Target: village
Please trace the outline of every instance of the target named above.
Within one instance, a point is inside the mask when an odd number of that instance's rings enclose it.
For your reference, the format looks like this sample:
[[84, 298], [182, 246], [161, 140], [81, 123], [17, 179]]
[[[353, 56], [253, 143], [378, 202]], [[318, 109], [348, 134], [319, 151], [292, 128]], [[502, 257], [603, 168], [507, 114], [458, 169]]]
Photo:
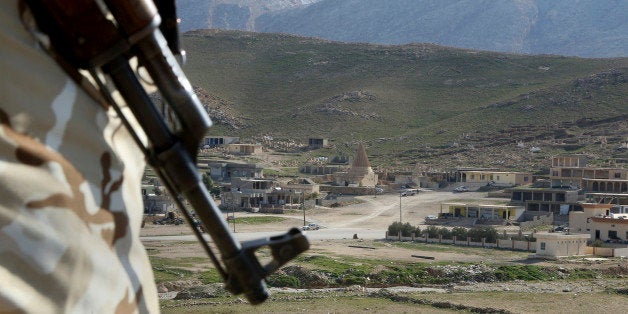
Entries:
[[[417, 241], [516, 249], [534, 252], [536, 257], [553, 259], [576, 255], [592, 255], [610, 257], [628, 256], [628, 170], [622, 167], [606, 168], [588, 166], [586, 157], [581, 154], [555, 156], [551, 159], [550, 172], [544, 175], [495, 169], [464, 167], [445, 172], [421, 172], [417, 171], [377, 172], [372, 169], [364, 145], [358, 144], [352, 157], [333, 162], [323, 158], [298, 166], [299, 174], [282, 178], [276, 174], [265, 175], [263, 163], [242, 162], [245, 156], [265, 155], [262, 144], [241, 144], [236, 137], [206, 137], [201, 151], [220, 151], [225, 159], [199, 157], [198, 169], [227, 220], [235, 218], [236, 213], [282, 214], [288, 210], [303, 212], [303, 229], [320, 228], [315, 223], [309, 227], [305, 218], [306, 210], [311, 217], [319, 208], [335, 208], [355, 204], [358, 197], [384, 195], [398, 195], [400, 209], [397, 230], [390, 229], [383, 237], [390, 240]], [[155, 178], [147, 174], [142, 188], [146, 215], [150, 220], [168, 224], [183, 223], [168, 196]], [[410, 198], [429, 191], [449, 192], [466, 201], [442, 202], [423, 217], [404, 220], [406, 230], [402, 230], [401, 198]], [[500, 231], [499, 239], [472, 238], [463, 231], [463, 235], [450, 232], [470, 229], [488, 227]], [[310, 138], [307, 143], [311, 149], [326, 147], [327, 139]], [[463, 198], [470, 192], [485, 192], [488, 198]], [[424, 227], [419, 233], [407, 231], [409, 223]]]

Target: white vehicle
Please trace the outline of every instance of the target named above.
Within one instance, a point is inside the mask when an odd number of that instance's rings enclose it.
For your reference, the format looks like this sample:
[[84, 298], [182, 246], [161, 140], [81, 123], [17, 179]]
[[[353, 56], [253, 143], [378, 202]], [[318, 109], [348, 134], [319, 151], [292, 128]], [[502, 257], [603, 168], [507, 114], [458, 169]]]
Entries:
[[455, 193], [469, 192], [469, 189], [465, 186], [458, 186], [460, 187], [456, 187], [453, 191]]
[[311, 223], [307, 225], [304, 225], [302, 228], [302, 230], [319, 230], [320, 228], [320, 226], [315, 223]]

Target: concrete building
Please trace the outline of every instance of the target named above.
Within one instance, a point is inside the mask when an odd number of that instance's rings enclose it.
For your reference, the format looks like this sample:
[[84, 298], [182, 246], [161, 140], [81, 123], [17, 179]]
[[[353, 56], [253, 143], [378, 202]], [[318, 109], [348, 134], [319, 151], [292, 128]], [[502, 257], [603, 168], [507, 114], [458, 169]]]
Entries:
[[231, 178], [263, 178], [263, 166], [256, 164], [242, 164], [238, 163], [216, 162], [211, 162], [207, 164], [207, 168], [209, 168], [211, 179], [217, 182], [231, 182]]
[[315, 182], [308, 178], [302, 178], [300, 179], [294, 180], [284, 185], [284, 188], [290, 190], [300, 192], [306, 195], [311, 194], [320, 194], [320, 185], [315, 183]]
[[[300, 205], [304, 200], [305, 194], [303, 191], [281, 186], [278, 182], [268, 179], [233, 178], [230, 190], [221, 192], [221, 207], [228, 209], [243, 210], [255, 212], [264, 210], [264, 208], [282, 208], [286, 205]], [[310, 189], [315, 189], [311, 186]]]
[[168, 209], [169, 206], [173, 206], [173, 203], [168, 194], [163, 191], [160, 187], [149, 184], [142, 184], [141, 189], [144, 208], [144, 213], [147, 214], [165, 213]]
[[219, 136], [207, 136], [205, 137], [204, 137], [200, 145], [203, 148], [207, 148], [236, 143], [239, 141], [239, 137]]
[[329, 175], [337, 172], [341, 172], [346, 166], [336, 165], [321, 165], [309, 164], [301, 167], [300, 170], [301, 173], [315, 175]]
[[538, 257], [555, 259], [555, 258], [572, 256], [577, 255], [585, 255], [586, 251], [587, 243], [590, 237], [588, 234], [579, 234], [551, 233], [540, 232], [534, 234], [536, 241], [536, 251], [535, 256]]
[[566, 218], [570, 211], [580, 209], [579, 202], [585, 198], [580, 194], [580, 190], [547, 188], [536, 188], [527, 186], [525, 187], [516, 187], [512, 189], [512, 195], [510, 204], [516, 206], [523, 206], [526, 211], [538, 212], [541, 214], [553, 213], [555, 215], [564, 215]]
[[498, 222], [509, 221], [516, 221], [523, 212], [523, 208], [518, 206], [500, 205], [477, 204], [457, 203], [442, 204], [447, 208], [449, 213], [454, 217], [467, 218], [475, 218], [498, 221]]
[[404, 171], [406, 172], [398, 172], [394, 173], [394, 184], [398, 186], [419, 186], [420, 184], [420, 179], [419, 175], [413, 172], [409, 171]]
[[616, 168], [588, 167], [585, 156], [579, 155], [570, 155], [568, 156], [557, 156], [552, 159], [552, 165], [550, 171], [550, 178], [552, 187], [568, 187], [581, 188], [588, 192], [624, 193], [628, 193], [628, 169]]
[[226, 146], [229, 153], [241, 155], [248, 155], [259, 154], [263, 153], [263, 149], [262, 145], [258, 144], [230, 144]]
[[586, 192], [585, 195], [585, 201], [591, 203], [599, 203], [608, 204], [623, 205], [628, 206], [628, 193], [608, 193], [590, 192]]
[[497, 186], [508, 187], [524, 185], [532, 183], [533, 177], [531, 173], [517, 172], [509, 172], [499, 171], [492, 169], [479, 169], [463, 168], [457, 170], [457, 175], [459, 179], [459, 182], [464, 183], [467, 185], [486, 185], [491, 184]]
[[571, 212], [569, 218], [569, 224], [570, 232], [575, 233], [582, 233], [589, 234], [591, 239], [611, 242], [628, 243], [628, 207], [609, 204], [604, 204], [582, 203], [583, 210], [578, 212]]
[[311, 149], [315, 149], [327, 147], [329, 146], [329, 142], [328, 139], [320, 137], [315, 137], [313, 138], [309, 138], [308, 141], [308, 147]]

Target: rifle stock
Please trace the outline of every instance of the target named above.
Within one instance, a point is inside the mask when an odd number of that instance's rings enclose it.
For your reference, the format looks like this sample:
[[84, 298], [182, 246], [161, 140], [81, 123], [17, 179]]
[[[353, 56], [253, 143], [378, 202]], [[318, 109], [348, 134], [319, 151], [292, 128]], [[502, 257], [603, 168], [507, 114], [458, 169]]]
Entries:
[[[258, 304], [267, 299], [268, 293], [264, 278], [296, 256], [309, 248], [309, 242], [299, 230], [294, 228], [284, 235], [242, 243], [238, 243], [230, 231], [219, 210], [202, 182], [195, 165], [199, 143], [211, 125], [210, 120], [158, 28], [160, 20], [157, 10], [151, 0], [103, 0], [116, 22], [107, 19], [95, 0], [26, 0], [42, 31], [49, 35], [54, 53], [75, 67], [89, 70], [104, 97], [109, 100], [132, 133], [138, 131], [133, 129], [122, 109], [124, 105], [129, 107], [135, 119], [148, 139], [148, 146], [144, 146], [135, 135], [136, 140], [146, 155], [148, 162], [156, 171], [226, 283], [226, 288], [233, 294], [244, 293], [251, 304]], [[176, 116], [178, 131], [171, 128], [143, 88], [129, 62], [131, 57], [137, 57], [140, 65], [147, 69], [155, 85]], [[199, 230], [193, 227], [191, 215], [178, 197], [179, 195], [188, 200], [219, 250], [222, 263], [214, 254]], [[117, 104], [110, 95], [105, 83], [98, 79], [102, 73], [112, 81], [124, 100], [125, 104]], [[261, 265], [254, 253], [259, 247], [269, 246], [274, 260], [266, 265]], [[83, 27], [89, 17], [89, 27]]]

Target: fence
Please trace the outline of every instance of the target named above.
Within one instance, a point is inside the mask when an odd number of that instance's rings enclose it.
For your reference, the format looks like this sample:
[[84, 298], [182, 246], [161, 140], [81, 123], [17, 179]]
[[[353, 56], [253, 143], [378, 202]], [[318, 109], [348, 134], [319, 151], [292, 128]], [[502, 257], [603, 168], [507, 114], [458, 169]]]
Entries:
[[[483, 238], [481, 242], [474, 242], [468, 237], [465, 239], [456, 239], [455, 235], [452, 239], [444, 239], [440, 234], [438, 238], [429, 238], [427, 234], [425, 234], [421, 237], [417, 237], [413, 234], [409, 237], [401, 236], [401, 232], [397, 235], [389, 235], [387, 230], [386, 232], [385, 239], [395, 241], [407, 241], [429, 243], [447, 244], [465, 246], [469, 246], [489, 248], [494, 248], [532, 252], [536, 252], [535, 242], [514, 240], [515, 239], [497, 239], [496, 243], [486, 242]], [[593, 247], [587, 246], [585, 249], [585, 254], [603, 257], [628, 257], [628, 248], [619, 248]]]
[[495, 248], [535, 252], [535, 247], [534, 242], [513, 240], [511, 239], [497, 239], [496, 243], [487, 242], [483, 238], [481, 242], [473, 242], [470, 237], [463, 239], [457, 239], [455, 236], [451, 239], [444, 239], [440, 234], [438, 238], [429, 238], [427, 234], [425, 234], [421, 237], [417, 237], [413, 234], [409, 237], [404, 237], [400, 234], [396, 235], [390, 235], [386, 231], [386, 240], [408, 241], [417, 242], [429, 243], [448, 244], [465, 246], [469, 246], [491, 248]]

